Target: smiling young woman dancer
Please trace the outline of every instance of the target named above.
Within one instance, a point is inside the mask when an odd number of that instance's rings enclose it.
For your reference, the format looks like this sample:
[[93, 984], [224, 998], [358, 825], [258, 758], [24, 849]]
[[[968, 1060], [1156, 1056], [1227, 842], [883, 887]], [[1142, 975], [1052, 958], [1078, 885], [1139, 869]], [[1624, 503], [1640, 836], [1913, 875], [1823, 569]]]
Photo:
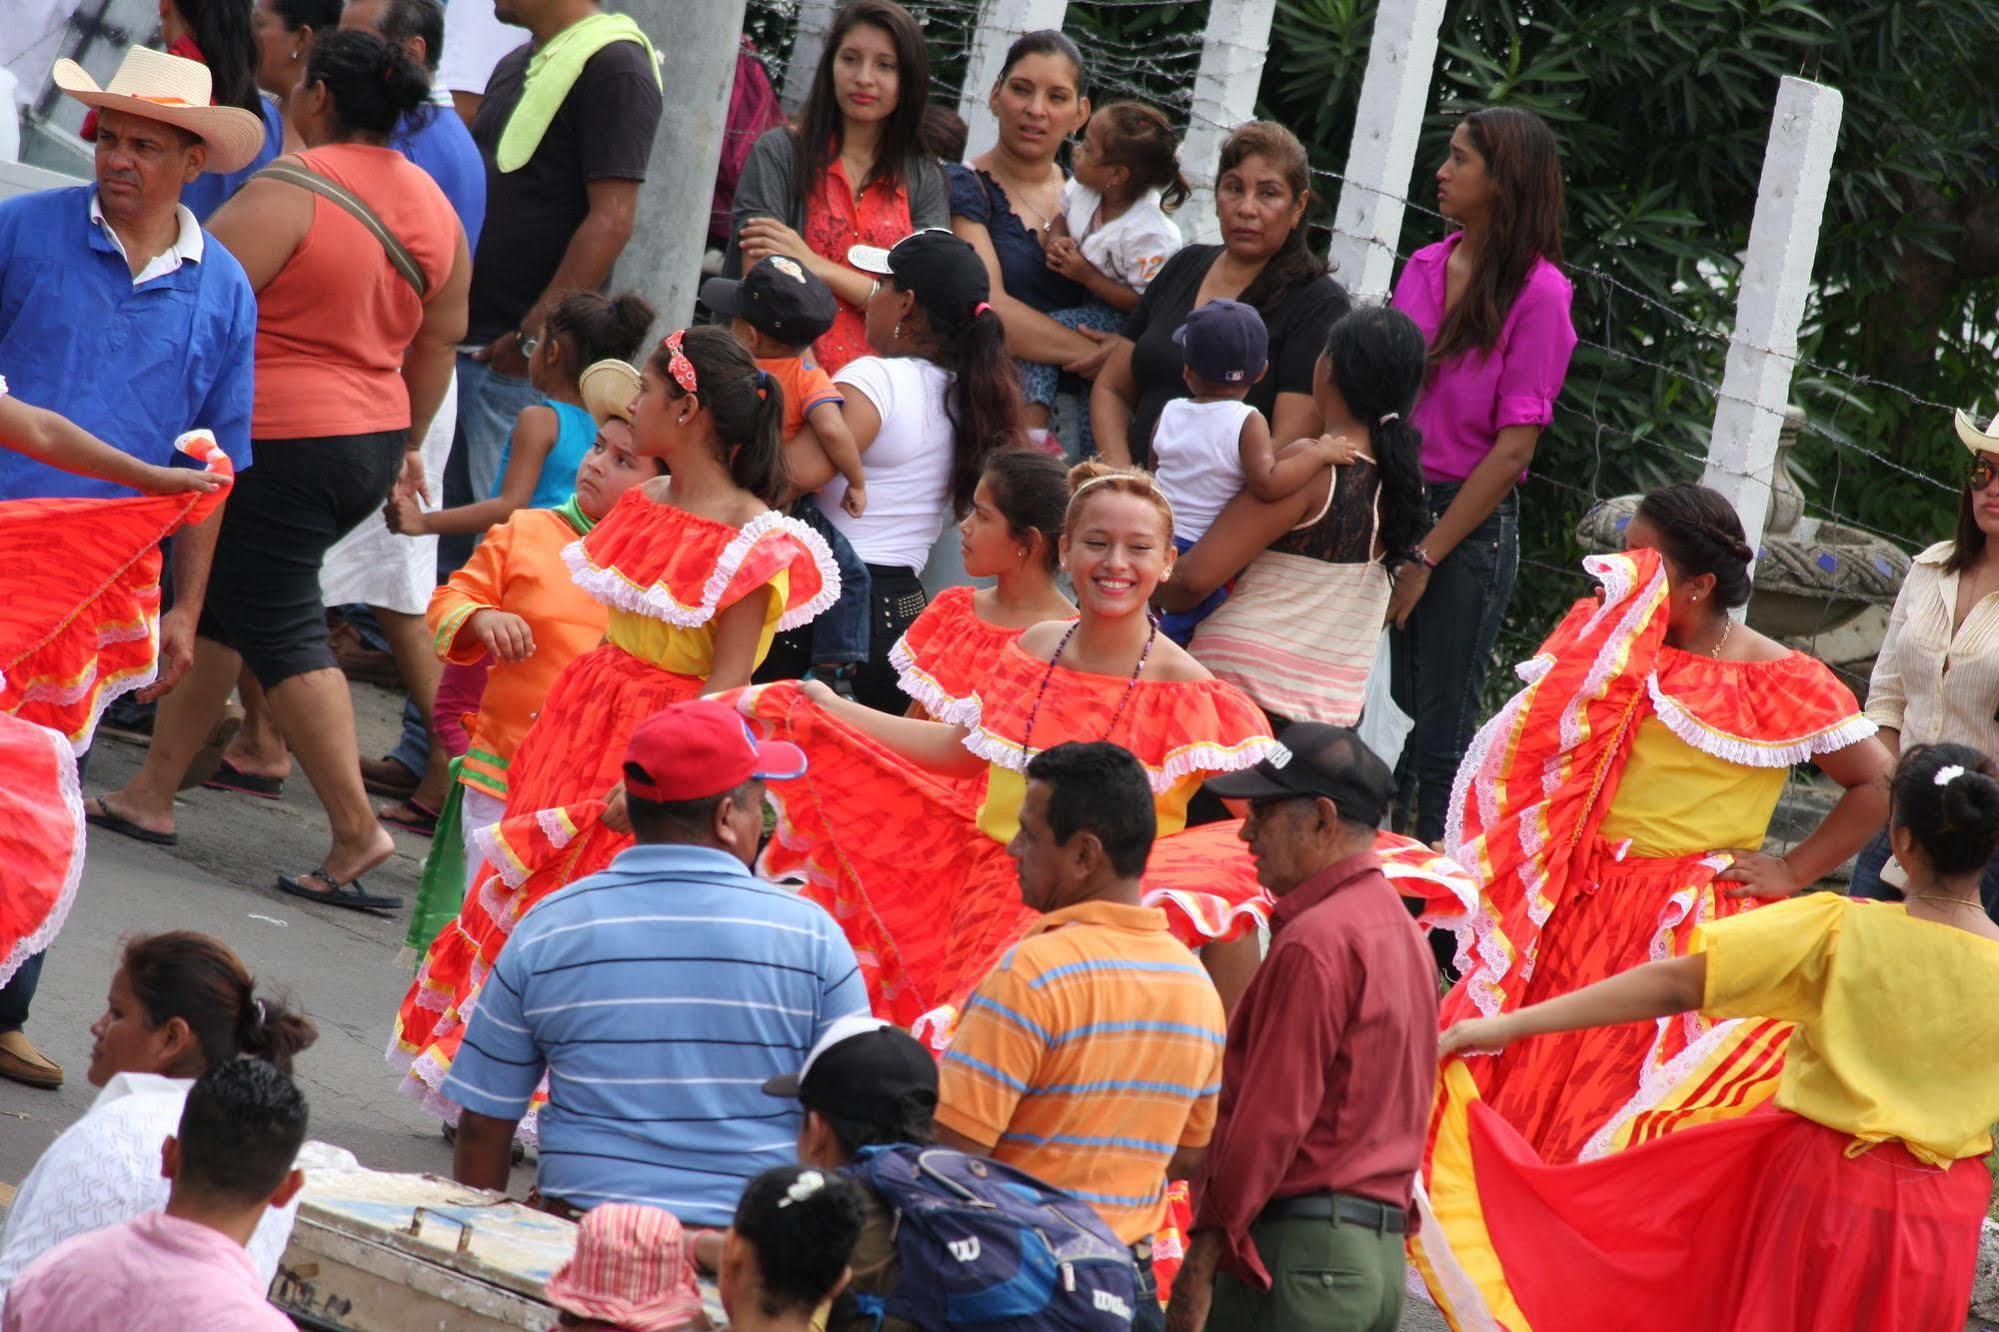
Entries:
[[1254, 764], [1273, 744], [1264, 716], [1241, 691], [1218, 680], [1158, 632], [1146, 607], [1173, 562], [1170, 506], [1145, 472], [1084, 463], [1071, 473], [1075, 488], [1058, 548], [1076, 586], [1077, 619], [1039, 623], [1006, 647], [959, 724], [891, 716], [842, 700], [818, 685], [776, 684], [738, 696], [742, 710], [808, 750], [813, 766], [781, 804], [778, 835], [764, 855], [767, 874], [798, 874], [850, 933], [877, 1012], [931, 1035], [947, 1030], [958, 1004], [1029, 922], [1005, 847], [1016, 831], [1027, 761], [1047, 747], [1070, 741], [1110, 740], [1130, 749], [1148, 771], [1162, 828], [1147, 869], [1147, 901], [1164, 909], [1177, 935], [1201, 951], [1227, 1002], [1239, 993], [1255, 963], [1254, 931], [1267, 904], [1233, 822], [1186, 828], [1187, 801], [1207, 776]]
[[631, 841], [622, 819], [622, 759], [632, 730], [667, 704], [745, 684], [778, 630], [807, 622], [837, 598], [838, 579], [828, 549], [813, 531], [770, 507], [785, 492], [781, 450], [782, 390], [726, 328], [704, 327], [672, 334], [647, 363], [632, 422], [638, 453], [663, 460], [669, 474], [626, 492], [599, 524], [563, 552], [576, 583], [610, 608], [607, 641], [564, 667], [509, 767], [506, 818], [478, 836], [488, 863], [456, 919], [438, 935], [401, 1008], [389, 1058], [411, 1066], [404, 1090], [453, 1118], [457, 1110], [437, 1097], [476, 995], [516, 922], [548, 893], [602, 868]]

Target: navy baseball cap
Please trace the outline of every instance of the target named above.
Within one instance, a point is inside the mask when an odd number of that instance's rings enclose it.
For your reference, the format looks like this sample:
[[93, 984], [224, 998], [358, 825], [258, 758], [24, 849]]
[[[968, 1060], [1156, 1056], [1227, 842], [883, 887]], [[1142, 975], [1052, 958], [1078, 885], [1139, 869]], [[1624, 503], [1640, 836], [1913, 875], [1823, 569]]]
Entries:
[[1223, 298], [1212, 300], [1191, 312], [1184, 323], [1173, 333], [1174, 341], [1182, 347], [1187, 367], [1204, 380], [1219, 384], [1238, 385], [1254, 382], [1264, 370], [1268, 359], [1268, 333], [1257, 309], [1238, 301]]
[[1293, 723], [1278, 736], [1268, 755], [1254, 766], [1208, 779], [1206, 788], [1225, 799], [1259, 800], [1322, 796], [1333, 801], [1345, 819], [1378, 828], [1396, 791], [1392, 770], [1352, 729], [1317, 723]]
[[723, 318], [739, 317], [764, 334], [793, 347], [810, 344], [831, 328], [837, 315], [837, 300], [825, 282], [791, 257], [774, 254], [753, 265], [740, 280], [713, 277], [702, 284], [699, 295], [701, 303]]

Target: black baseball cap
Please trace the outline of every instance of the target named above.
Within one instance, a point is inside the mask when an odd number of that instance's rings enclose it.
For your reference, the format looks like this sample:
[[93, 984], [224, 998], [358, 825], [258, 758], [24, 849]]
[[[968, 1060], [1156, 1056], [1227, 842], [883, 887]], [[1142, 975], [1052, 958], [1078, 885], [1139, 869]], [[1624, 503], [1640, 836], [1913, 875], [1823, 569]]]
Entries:
[[825, 282], [796, 260], [784, 255], [770, 255], [753, 266], [739, 280], [716, 277], [703, 282], [699, 294], [700, 302], [722, 318], [740, 317], [761, 332], [791, 347], [810, 344], [831, 328], [837, 315], [837, 300]]
[[835, 1020], [808, 1054], [798, 1073], [769, 1078], [761, 1088], [768, 1095], [795, 1099], [818, 1112], [861, 1124], [887, 1124], [899, 1121], [902, 1109], [913, 1104], [926, 1112], [936, 1109], [939, 1081], [936, 1061], [917, 1039], [889, 1022], [861, 1014]]
[[1231, 299], [1217, 298], [1191, 311], [1172, 337], [1182, 347], [1186, 365], [1203, 379], [1216, 384], [1237, 385], [1255, 382], [1268, 363], [1268, 333], [1260, 313], [1252, 306]]
[[1270, 754], [1252, 767], [1210, 779], [1206, 788], [1223, 798], [1255, 800], [1300, 796], [1328, 798], [1334, 802], [1344, 819], [1378, 828], [1396, 792], [1393, 774], [1385, 762], [1352, 729], [1316, 723], [1296, 723], [1283, 730]]
[[970, 244], [946, 229], [932, 228], [914, 232], [891, 247], [855, 246], [848, 249], [848, 263], [864, 273], [894, 277], [901, 288], [914, 294], [932, 316], [939, 331], [955, 331], [982, 312], [990, 297], [990, 279], [984, 263]]

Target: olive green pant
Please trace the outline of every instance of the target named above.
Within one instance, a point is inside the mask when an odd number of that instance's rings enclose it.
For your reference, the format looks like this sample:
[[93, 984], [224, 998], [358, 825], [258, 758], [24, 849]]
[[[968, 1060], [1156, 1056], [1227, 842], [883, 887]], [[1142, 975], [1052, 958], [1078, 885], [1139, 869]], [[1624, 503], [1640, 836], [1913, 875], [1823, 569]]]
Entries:
[[1207, 1332], [1395, 1332], [1400, 1318], [1405, 1272], [1403, 1235], [1346, 1222], [1290, 1219], [1257, 1221], [1249, 1232], [1272, 1279], [1272, 1289], [1262, 1292], [1224, 1271], [1216, 1275]]

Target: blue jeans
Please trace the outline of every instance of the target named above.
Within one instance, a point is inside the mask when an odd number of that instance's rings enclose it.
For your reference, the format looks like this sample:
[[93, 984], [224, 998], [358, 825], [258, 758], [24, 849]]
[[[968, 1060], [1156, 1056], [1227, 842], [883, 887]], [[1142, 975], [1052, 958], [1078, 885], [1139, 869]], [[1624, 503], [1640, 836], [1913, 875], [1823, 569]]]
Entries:
[[[1497, 509], [1442, 560], [1410, 615], [1406, 630], [1391, 631], [1391, 691], [1397, 705], [1415, 720], [1399, 769], [1402, 826], [1409, 827], [1413, 810], [1413, 836], [1429, 844], [1442, 838], [1455, 775], [1478, 724], [1481, 691], [1514, 587], [1519, 558], [1517, 496], [1509, 492]], [[1441, 517], [1460, 488], [1457, 483], [1436, 483], [1428, 489], [1432, 522]]]
[[6, 985], [0, 988], [0, 1034], [22, 1029], [28, 1019], [30, 1006], [38, 985], [46, 953], [37, 953], [24, 961]]
[[1130, 1327], [1132, 1332], [1166, 1332], [1165, 1312], [1158, 1296], [1158, 1285], [1149, 1242], [1133, 1248], [1136, 1283], [1136, 1305]]
[[[500, 374], [462, 349], [458, 354], [456, 374], [458, 391], [456, 431], [443, 482], [443, 502], [446, 507], [456, 507], [493, 497], [500, 480], [500, 459], [522, 409], [543, 402], [545, 396], [527, 380]], [[468, 559], [477, 537], [447, 536], [439, 538], [440, 583]]]
[[[1883, 831], [1875, 835], [1859, 852], [1848, 892], [1850, 896], [1886, 901], [1902, 901], [1903, 892], [1881, 881], [1881, 872], [1892, 853], [1888, 835]], [[1999, 858], [1995, 858], [1985, 869], [1980, 885], [1980, 894], [1986, 910], [1995, 922], [1999, 922]]]
[[813, 667], [852, 665], [868, 660], [870, 641], [868, 617], [870, 602], [870, 577], [866, 566], [846, 537], [829, 520], [816, 501], [805, 497], [794, 507], [794, 516], [821, 536], [829, 546], [842, 583], [839, 599], [811, 623], [810, 663]]
[[[1232, 586], [1232, 580], [1216, 588], [1196, 606], [1188, 610], [1167, 612], [1159, 616], [1159, 630], [1172, 641], [1183, 647], [1187, 646], [1196, 627], [1229, 597]], [[1177, 552], [1183, 556], [1196, 543], [1176, 536], [1172, 540]]]

